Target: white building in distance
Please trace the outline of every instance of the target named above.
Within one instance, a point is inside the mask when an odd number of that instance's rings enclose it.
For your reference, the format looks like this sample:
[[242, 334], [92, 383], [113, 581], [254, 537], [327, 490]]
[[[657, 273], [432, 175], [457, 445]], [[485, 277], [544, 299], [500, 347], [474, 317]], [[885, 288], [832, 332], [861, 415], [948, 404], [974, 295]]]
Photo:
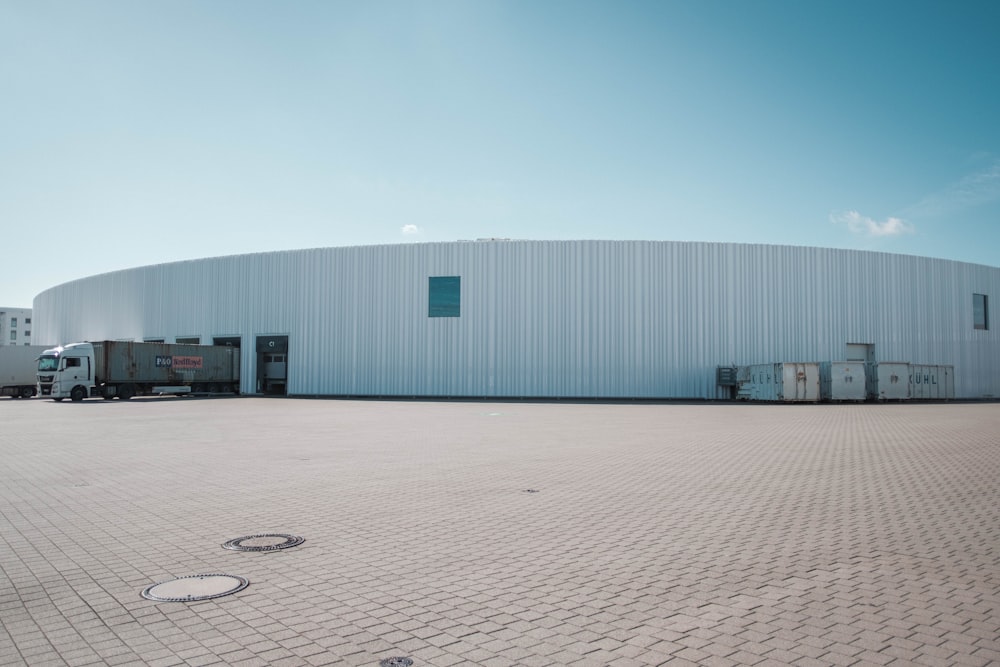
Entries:
[[31, 345], [32, 335], [32, 308], [18, 308], [0, 307], [0, 345]]

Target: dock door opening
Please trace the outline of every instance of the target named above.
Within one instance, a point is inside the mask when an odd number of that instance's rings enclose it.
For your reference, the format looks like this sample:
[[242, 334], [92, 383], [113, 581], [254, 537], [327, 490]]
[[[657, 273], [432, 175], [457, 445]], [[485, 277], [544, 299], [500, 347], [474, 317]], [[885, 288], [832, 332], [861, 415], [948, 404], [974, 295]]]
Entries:
[[[219, 346], [233, 347], [239, 350], [241, 347], [242, 337], [238, 335], [223, 335], [212, 337], [212, 345]], [[237, 394], [243, 391], [243, 381], [241, 381], [237, 387]], [[192, 337], [192, 344], [198, 344], [200, 337], [196, 338]], [[242, 365], [240, 361], [240, 356], [237, 352], [236, 359], [238, 364]], [[181, 339], [177, 338], [177, 343], [182, 343]], [[242, 378], [242, 368], [239, 376]]]
[[257, 336], [257, 393], [269, 395], [287, 395], [288, 343], [288, 336]]
[[[213, 338], [213, 345], [220, 346], [229, 346], [237, 348], [241, 348], [241, 337], [237, 336], [218, 336]], [[180, 342], [179, 338], [177, 342]]]
[[856, 362], [873, 363], [875, 362], [874, 344], [854, 343], [848, 343], [846, 346], [846, 361]]

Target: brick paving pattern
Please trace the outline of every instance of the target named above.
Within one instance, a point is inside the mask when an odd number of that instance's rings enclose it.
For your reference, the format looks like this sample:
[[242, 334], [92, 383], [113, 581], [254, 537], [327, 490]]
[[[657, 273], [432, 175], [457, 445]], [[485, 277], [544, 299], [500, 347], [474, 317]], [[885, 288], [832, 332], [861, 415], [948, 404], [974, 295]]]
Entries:
[[[388, 657], [409, 656], [415, 666], [876, 665], [1000, 665], [1000, 404], [783, 405], [416, 402], [168, 398], [74, 404], [0, 399], [0, 665], [376, 665]], [[149, 601], [139, 595], [146, 586], [179, 577], [214, 573], [244, 576], [251, 586], [231, 596], [191, 603]], [[224, 550], [221, 543], [258, 532], [300, 535], [307, 541], [292, 549], [261, 553]]]

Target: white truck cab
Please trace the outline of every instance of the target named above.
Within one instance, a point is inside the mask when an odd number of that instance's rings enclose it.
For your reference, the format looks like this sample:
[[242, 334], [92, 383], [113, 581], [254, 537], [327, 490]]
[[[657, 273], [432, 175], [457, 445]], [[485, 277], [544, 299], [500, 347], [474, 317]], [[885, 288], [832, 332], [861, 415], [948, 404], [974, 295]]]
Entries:
[[79, 401], [92, 395], [95, 389], [95, 372], [94, 349], [92, 343], [74, 343], [43, 351], [38, 361], [38, 394], [59, 401], [69, 397], [74, 401]]

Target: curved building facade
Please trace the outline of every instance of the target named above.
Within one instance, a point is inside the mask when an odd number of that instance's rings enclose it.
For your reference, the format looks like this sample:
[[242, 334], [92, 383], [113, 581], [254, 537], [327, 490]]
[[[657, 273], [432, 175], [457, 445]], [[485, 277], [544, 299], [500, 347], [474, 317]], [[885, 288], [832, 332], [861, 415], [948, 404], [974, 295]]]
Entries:
[[716, 385], [716, 367], [785, 361], [838, 361], [864, 351], [868, 359], [954, 366], [955, 395], [960, 398], [1000, 397], [1000, 334], [991, 309], [1000, 292], [1000, 268], [937, 259], [852, 250], [720, 243], [636, 241], [484, 241], [309, 249], [212, 258], [141, 267], [83, 278], [42, 291], [34, 300], [34, 339], [63, 343], [104, 339], [238, 344], [241, 349], [244, 394], [267, 390], [267, 365], [281, 361], [285, 375], [280, 390], [295, 395], [492, 397], [725, 398], [729, 390]]

